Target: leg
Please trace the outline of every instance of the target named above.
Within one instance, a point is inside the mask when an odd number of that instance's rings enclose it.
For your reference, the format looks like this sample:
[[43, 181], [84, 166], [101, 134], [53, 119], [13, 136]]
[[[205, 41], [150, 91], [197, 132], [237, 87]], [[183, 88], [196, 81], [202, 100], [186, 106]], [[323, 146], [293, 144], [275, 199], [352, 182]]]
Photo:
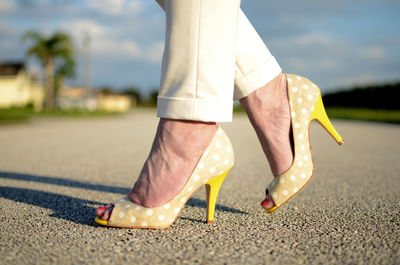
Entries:
[[288, 98], [286, 79], [283, 74], [279, 74], [276, 78], [266, 84], [244, 98], [240, 99], [240, 103], [244, 108], [257, 134], [270, 165], [273, 175], [277, 176], [285, 172], [290, 166], [293, 160], [293, 156], [291, 143], [290, 128], [291, 121]]
[[239, 99], [256, 131], [258, 137], [269, 162], [273, 175], [276, 176], [286, 171], [291, 165], [293, 158], [289, 135], [290, 129], [290, 115], [286, 81], [277, 62], [242, 11], [240, 11], [239, 16], [235, 79], [235, 99]]
[[[260, 37], [243, 12], [240, 9], [239, 14], [236, 53], [235, 82], [234, 99], [238, 99], [244, 108], [256, 132], [270, 165], [273, 175], [276, 176], [281, 174], [289, 168], [293, 160], [293, 156], [290, 137], [290, 122], [291, 122], [287, 92], [287, 86], [285, 78], [281, 73], [280, 67]], [[269, 208], [274, 205], [270, 197], [268, 203], [262, 206]], [[165, 9], [165, 0], [157, 0], [161, 7]]]
[[174, 1], [165, 1], [167, 21], [167, 33], [163, 57], [161, 86], [157, 104], [159, 117], [190, 120], [227, 122], [232, 120], [233, 95], [238, 15], [240, 0], [222, 0], [218, 1], [204, 0], [176, 0]]
[[[240, 103], [244, 108], [255, 130], [264, 151], [269, 162], [273, 175], [277, 176], [288, 170], [293, 161], [293, 155], [290, 134], [290, 128], [291, 121], [286, 80], [285, 76], [281, 73], [281, 69], [265, 45], [244, 14], [240, 12], [239, 19], [237, 53], [235, 79], [235, 99], [239, 99]], [[273, 207], [274, 203], [269, 194], [261, 206], [267, 209]]]
[[[238, 12], [240, 4], [240, 0], [220, 0], [216, 2], [212, 0], [173, 0], [166, 2], [167, 26], [166, 42], [163, 59], [160, 93], [158, 100], [158, 114], [161, 118], [151, 150], [138, 179], [128, 197], [134, 203], [148, 207], [156, 207], [169, 201], [183, 188], [204, 151], [207, 147], [217, 129], [215, 122], [222, 121], [230, 121], [232, 117], [234, 69]], [[114, 206], [110, 206], [97, 208], [96, 214], [103, 220], [108, 220]], [[221, 17], [226, 18], [222, 22]]]

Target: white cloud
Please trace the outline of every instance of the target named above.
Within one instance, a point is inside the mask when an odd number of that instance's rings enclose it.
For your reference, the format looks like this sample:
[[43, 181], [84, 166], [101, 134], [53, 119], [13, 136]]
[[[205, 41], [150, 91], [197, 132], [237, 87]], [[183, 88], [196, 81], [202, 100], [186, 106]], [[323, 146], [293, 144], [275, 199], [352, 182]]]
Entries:
[[378, 60], [383, 58], [384, 56], [385, 58], [385, 52], [383, 48], [379, 47], [372, 47], [365, 49], [364, 55], [365, 53], [366, 58], [373, 60]]
[[23, 52], [18, 50], [21, 46], [21, 39], [20, 32], [16, 29], [14, 25], [11, 25], [7, 23], [0, 21], [0, 58], [5, 59], [9, 59], [10, 57], [19, 56], [23, 54]]
[[87, 33], [93, 38], [104, 36], [106, 32], [106, 28], [95, 21], [88, 19], [76, 19], [63, 24], [62, 28], [67, 31], [71, 32], [72, 35], [78, 39], [82, 38], [82, 34]]
[[92, 48], [93, 56], [100, 57], [104, 57], [125, 60], [137, 60], [153, 64], [159, 64], [161, 63], [164, 47], [164, 41], [157, 41], [149, 45], [141, 45], [134, 41], [130, 40], [110, 39], [100, 38], [92, 41]]
[[131, 57], [138, 57], [142, 55], [142, 50], [140, 46], [136, 43], [133, 41], [123, 41], [122, 43], [120, 42], [117, 43], [117, 47], [123, 55], [127, 55]]
[[103, 1], [95, 0], [88, 0], [88, 4], [89, 8], [90, 8], [101, 13], [107, 14], [110, 15], [117, 15], [121, 13], [123, 9], [124, 2], [126, 1], [122, 0], [101, 0]]
[[350, 77], [344, 78], [344, 83], [348, 85], [349, 86], [355, 87], [356, 86], [363, 86], [372, 84], [376, 81], [373, 76], [372, 74], [363, 74], [359, 75], [351, 75]]
[[299, 58], [293, 57], [288, 60], [288, 63], [290, 67], [301, 72], [301, 70], [306, 69], [307, 69], [309, 64], [308, 64], [306, 59], [304, 58]]
[[14, 26], [4, 22], [0, 21], [0, 34], [2, 35], [11, 34], [15, 34], [17, 31]]
[[7, 0], [0, 0], [0, 13], [7, 14], [5, 13], [9, 13], [15, 10], [16, 8], [15, 2]]
[[320, 60], [319, 58], [297, 57], [293, 57], [288, 60], [289, 67], [296, 71], [300, 71], [301, 72], [306, 71], [312, 69], [321, 69], [330, 71], [336, 69], [337, 69], [338, 62], [331, 58], [325, 58]]
[[328, 70], [332, 70], [336, 68], [337, 66], [336, 62], [334, 60], [330, 59], [323, 59], [320, 63], [321, 67], [324, 69]]
[[142, 10], [142, 3], [140, 1], [136, 0], [130, 0], [130, 1], [128, 0], [128, 7], [129, 11], [138, 12]]
[[136, 0], [101, 0], [103, 1], [95, 0], [88, 0], [87, 5], [88, 3], [88, 7], [98, 12], [108, 15], [119, 15], [123, 13], [124, 12], [137, 12], [141, 11], [142, 7], [142, 5], [140, 1]]
[[127, 39], [126, 32], [120, 30], [120, 28], [112, 27], [108, 27], [103, 24], [100, 24], [96, 21], [88, 19], [76, 19], [63, 24], [62, 28], [73, 36], [76, 41], [78, 46], [82, 46], [82, 41], [84, 34], [88, 33], [91, 38], [91, 45], [92, 55], [98, 57], [103, 57], [126, 60], [138, 59], [153, 63], [160, 63], [163, 51], [164, 43], [163, 41], [155, 41], [148, 45], [140, 45], [138, 42], [131, 38]]
[[131, 58], [140, 58], [143, 54], [141, 47], [133, 41], [124, 40], [126, 41], [106, 39], [98, 39], [92, 43], [92, 48], [94, 56], [106, 56], [122, 58], [128, 59]]
[[147, 51], [147, 60], [152, 63], [161, 63], [164, 47], [164, 41], [158, 41], [151, 45], [150, 44], [150, 48]]
[[303, 34], [305, 35], [301, 35], [295, 38], [295, 42], [298, 44], [305, 45], [313, 44], [313, 45], [317, 44], [326, 45], [330, 45], [334, 42], [333, 41], [330, 37], [324, 35], [314, 34]]
[[14, 43], [15, 44], [12, 40], [10, 41], [11, 40], [7, 40], [5, 41], [1, 41], [0, 44], [0, 49], [5, 50], [10, 50], [14, 45], [15, 47]]

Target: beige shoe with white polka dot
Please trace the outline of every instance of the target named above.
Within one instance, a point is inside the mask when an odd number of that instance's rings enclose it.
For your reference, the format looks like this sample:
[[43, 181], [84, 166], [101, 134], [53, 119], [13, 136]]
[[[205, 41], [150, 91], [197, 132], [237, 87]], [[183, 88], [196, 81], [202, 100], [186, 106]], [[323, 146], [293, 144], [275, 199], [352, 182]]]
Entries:
[[309, 137], [309, 127], [310, 121], [316, 119], [334, 138], [339, 144], [343, 144], [343, 140], [332, 125], [325, 111], [322, 101], [320, 90], [316, 85], [306, 78], [296, 75], [290, 74], [285, 75], [287, 79], [289, 103], [291, 115], [291, 120], [294, 149], [294, 159], [290, 168], [284, 173], [274, 178], [267, 189], [267, 194], [270, 193], [275, 205], [275, 206], [269, 209], [264, 209], [268, 212], [272, 212], [282, 205], [292, 197], [306, 185], [312, 176], [314, 167], [311, 152]]
[[214, 219], [214, 213], [216, 200], [219, 189], [225, 177], [234, 164], [234, 156], [231, 143], [225, 132], [219, 127], [208, 147], [202, 156], [188, 181], [180, 193], [175, 196], [172, 200], [165, 204], [157, 207], [149, 208], [137, 205], [131, 201], [126, 197], [114, 203], [114, 207], [111, 215], [108, 221], [96, 217], [95, 222], [104, 226], [132, 228], [140, 228], [163, 229], [169, 227], [177, 218], [186, 203], [195, 191], [203, 185], [206, 185], [207, 199], [207, 207], [208, 211], [207, 222], [212, 223]]

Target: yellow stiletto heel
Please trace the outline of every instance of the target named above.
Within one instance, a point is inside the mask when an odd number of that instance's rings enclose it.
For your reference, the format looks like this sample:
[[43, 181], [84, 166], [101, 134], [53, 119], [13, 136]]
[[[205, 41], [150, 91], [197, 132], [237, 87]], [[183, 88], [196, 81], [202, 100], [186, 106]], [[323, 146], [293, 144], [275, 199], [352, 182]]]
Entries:
[[206, 183], [206, 190], [207, 210], [207, 223], [213, 223], [214, 219], [215, 208], [217, 196], [221, 186], [224, 180], [230, 169], [215, 178], [214, 178], [207, 182]]
[[319, 95], [315, 105], [313, 112], [312, 112], [310, 120], [317, 120], [326, 130], [336, 141], [339, 145], [343, 144], [344, 142], [342, 138], [336, 130], [330, 121], [326, 113], [323, 103], [322, 98], [320, 93]]

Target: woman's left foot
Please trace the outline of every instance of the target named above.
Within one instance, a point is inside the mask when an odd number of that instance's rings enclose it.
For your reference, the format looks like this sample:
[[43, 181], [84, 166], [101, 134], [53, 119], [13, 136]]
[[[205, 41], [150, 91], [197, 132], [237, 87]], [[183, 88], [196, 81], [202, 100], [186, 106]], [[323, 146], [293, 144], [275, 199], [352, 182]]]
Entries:
[[[291, 141], [291, 120], [288, 96], [286, 76], [282, 73], [264, 86], [258, 89], [244, 98], [240, 99], [240, 103], [244, 108], [255, 130], [260, 142], [269, 162], [273, 175], [278, 176], [287, 171], [290, 167], [293, 161], [293, 151]], [[266, 198], [262, 203], [262, 207], [266, 209], [271, 209], [275, 204], [268, 193]]]
[[[206, 149], [218, 128], [215, 123], [173, 120], [167, 119], [160, 119], [156, 135], [148, 158], [145, 163], [137, 181], [128, 196], [129, 200], [138, 205], [146, 207], [156, 207], [164, 204], [176, 196], [181, 190], [187, 182], [193, 170]], [[109, 221], [114, 206], [110, 204], [109, 205], [96, 208], [96, 215], [102, 220]]]

